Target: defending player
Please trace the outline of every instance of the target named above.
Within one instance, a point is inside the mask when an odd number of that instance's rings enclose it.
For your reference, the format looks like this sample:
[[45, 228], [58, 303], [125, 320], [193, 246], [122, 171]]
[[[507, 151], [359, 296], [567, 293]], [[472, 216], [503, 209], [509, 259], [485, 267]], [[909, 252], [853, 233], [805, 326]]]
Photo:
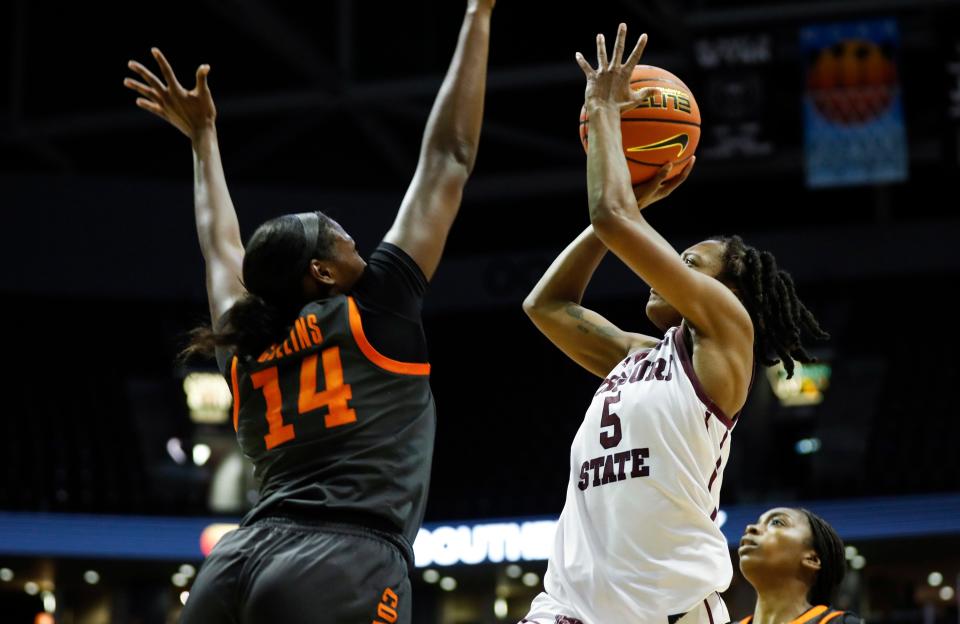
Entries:
[[215, 125], [216, 112], [207, 83], [208, 66], [199, 67], [195, 89], [182, 88], [160, 50], [152, 50], [164, 80], [132, 60], [130, 66], [144, 81], [124, 81], [141, 96], [136, 104], [171, 123], [192, 140], [195, 166], [195, 208], [213, 327], [197, 330], [188, 352], [216, 353], [234, 391], [233, 419], [244, 454], [252, 460], [261, 483], [260, 500], [236, 530], [222, 539], [200, 570], [181, 619], [186, 623], [252, 622], [409, 623], [412, 606], [407, 568], [412, 565], [411, 545], [423, 517], [432, 458], [435, 416], [421, 317], [421, 299], [437, 266], [475, 159], [482, 119], [491, 14], [495, 0], [469, 0], [456, 51], [425, 128], [418, 167], [392, 227], [366, 263], [361, 259], [351, 238], [338, 224], [318, 211], [284, 215], [259, 226], [244, 248], [220, 161]]

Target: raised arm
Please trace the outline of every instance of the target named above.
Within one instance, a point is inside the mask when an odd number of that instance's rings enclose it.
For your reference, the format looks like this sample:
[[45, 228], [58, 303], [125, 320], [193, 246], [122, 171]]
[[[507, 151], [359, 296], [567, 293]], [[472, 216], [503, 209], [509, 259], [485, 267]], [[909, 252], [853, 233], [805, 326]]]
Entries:
[[523, 302], [523, 309], [541, 332], [564, 353], [587, 370], [604, 378], [622, 358], [634, 350], [652, 346], [657, 342], [655, 338], [623, 331], [597, 313], [580, 305], [585, 290], [593, 274], [608, 250], [594, 233], [590, 225], [559, 255]]
[[204, 64], [196, 70], [196, 87], [188, 91], [178, 82], [172, 68], [159, 49], [153, 48], [152, 53], [164, 77], [166, 84], [140, 63], [131, 60], [127, 65], [145, 81], [139, 82], [130, 78], [124, 79], [124, 85], [138, 93], [137, 106], [157, 115], [177, 128], [191, 140], [193, 149], [195, 217], [199, 242], [205, 263], [206, 283], [211, 319], [215, 327], [221, 316], [245, 293], [241, 280], [244, 251], [235, 210], [228, 191], [220, 156], [215, 125], [216, 109], [206, 80], [210, 67]]
[[400, 247], [417, 262], [427, 279], [431, 279], [439, 263], [448, 233], [459, 210], [464, 186], [474, 165], [480, 133], [486, 78], [490, 23], [494, 0], [469, 0], [456, 50], [427, 122], [417, 168], [395, 221], [384, 240]]
[[731, 348], [749, 362], [752, 351], [753, 330], [749, 314], [731, 290], [716, 279], [687, 267], [672, 246], [653, 229], [641, 214], [631, 190], [629, 173], [623, 152], [620, 125], [621, 111], [638, 102], [644, 95], [631, 89], [629, 83], [633, 67], [637, 64], [646, 42], [646, 35], [642, 35], [626, 63], [621, 63], [627, 28], [621, 23], [611, 61], [607, 61], [605, 41], [601, 34], [597, 38], [599, 66], [595, 71], [579, 53], [576, 58], [587, 76], [586, 105], [590, 120], [590, 141], [588, 147], [588, 187], [591, 222], [599, 239], [615, 254], [680, 313], [695, 329], [699, 337], [716, 340], [722, 346]]

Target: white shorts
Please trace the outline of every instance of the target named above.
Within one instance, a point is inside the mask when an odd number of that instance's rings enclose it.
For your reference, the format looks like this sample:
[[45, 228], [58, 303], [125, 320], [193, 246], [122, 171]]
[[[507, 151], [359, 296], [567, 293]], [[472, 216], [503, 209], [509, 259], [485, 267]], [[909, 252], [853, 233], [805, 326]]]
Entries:
[[[543, 591], [533, 601], [529, 612], [519, 624], [604, 624], [584, 622], [570, 609], [562, 605]], [[732, 620], [722, 599], [717, 593], [713, 593], [679, 619], [674, 620], [672, 624], [726, 624]], [[669, 621], [664, 617], [664, 624]]]
[[676, 624], [725, 624], [731, 621], [729, 613], [722, 599], [719, 594], [713, 593], [677, 621]]
[[572, 610], [563, 605], [545, 592], [541, 592], [534, 599], [531, 604], [528, 614], [521, 620], [521, 624], [558, 624], [558, 622], [565, 624], [584, 624], [578, 615]]

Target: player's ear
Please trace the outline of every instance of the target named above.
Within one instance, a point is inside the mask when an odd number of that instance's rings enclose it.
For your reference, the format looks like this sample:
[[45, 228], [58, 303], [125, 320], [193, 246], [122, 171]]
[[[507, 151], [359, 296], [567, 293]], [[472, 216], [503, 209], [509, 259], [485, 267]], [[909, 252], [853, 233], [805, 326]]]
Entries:
[[811, 549], [804, 553], [801, 563], [804, 569], [815, 573], [820, 571], [822, 564], [819, 556], [815, 550]]
[[328, 287], [332, 287], [336, 284], [335, 269], [329, 262], [316, 259], [310, 261], [309, 272], [310, 277]]

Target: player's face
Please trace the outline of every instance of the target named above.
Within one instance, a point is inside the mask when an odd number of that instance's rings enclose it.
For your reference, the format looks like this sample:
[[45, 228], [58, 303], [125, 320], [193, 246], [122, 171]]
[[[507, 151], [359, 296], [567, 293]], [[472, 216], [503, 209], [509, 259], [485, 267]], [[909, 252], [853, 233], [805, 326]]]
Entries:
[[747, 526], [738, 549], [740, 570], [752, 585], [769, 584], [777, 579], [801, 578], [805, 576], [804, 569], [811, 573], [819, 567], [819, 560], [812, 546], [812, 535], [808, 520], [800, 510], [785, 508], [775, 508], [764, 513], [757, 522]]
[[365, 262], [359, 255], [355, 241], [343, 229], [340, 225], [334, 222], [333, 232], [334, 238], [332, 264], [336, 271], [337, 290], [341, 292], [349, 291], [361, 276], [366, 266]]
[[[699, 243], [683, 251], [681, 255], [681, 260], [689, 269], [703, 273], [715, 278], [723, 272], [723, 257], [725, 249], [725, 244], [715, 240], [708, 240]], [[650, 297], [646, 307], [646, 313], [649, 319], [662, 331], [680, 324], [682, 317], [678, 311], [655, 291], [651, 289]]]

